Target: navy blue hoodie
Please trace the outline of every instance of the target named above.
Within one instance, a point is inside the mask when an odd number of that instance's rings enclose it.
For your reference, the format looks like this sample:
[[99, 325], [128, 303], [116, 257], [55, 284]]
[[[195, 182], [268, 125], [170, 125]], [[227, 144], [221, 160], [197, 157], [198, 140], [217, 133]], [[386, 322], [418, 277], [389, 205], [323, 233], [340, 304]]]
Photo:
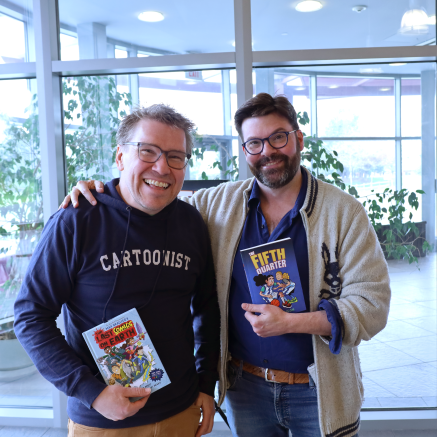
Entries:
[[[99, 202], [95, 207], [84, 201], [78, 209], [70, 207], [54, 214], [45, 226], [39, 243], [34, 253], [15, 304], [15, 331], [18, 338], [42, 375], [68, 396], [68, 414], [73, 421], [87, 426], [103, 428], [122, 428], [138, 426], [163, 420], [188, 408], [196, 400], [199, 390], [212, 396], [218, 375], [217, 370], [219, 351], [219, 327], [220, 321], [211, 251], [207, 229], [198, 211], [186, 203], [176, 199], [159, 213], [151, 216], [126, 204], [117, 193], [118, 178], [106, 185], [104, 194], [93, 193]], [[137, 309], [172, 383], [152, 394], [145, 406], [134, 416], [116, 422], [105, 418], [90, 406], [106, 386], [82, 336], [83, 332], [134, 307]], [[62, 307], [66, 332], [65, 339], [56, 325], [56, 320]]]

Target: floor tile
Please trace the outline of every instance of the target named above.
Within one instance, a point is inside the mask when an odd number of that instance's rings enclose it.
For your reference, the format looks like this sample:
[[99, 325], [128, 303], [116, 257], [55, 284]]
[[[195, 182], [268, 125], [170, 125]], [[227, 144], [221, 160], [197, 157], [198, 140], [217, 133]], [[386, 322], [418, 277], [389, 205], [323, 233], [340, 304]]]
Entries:
[[390, 305], [390, 314], [394, 317], [399, 320], [404, 320], [414, 318], [424, 317], [431, 316], [435, 316], [435, 310], [431, 308], [427, 308], [423, 306], [419, 305], [415, 303], [406, 303], [408, 304]]
[[395, 367], [399, 367], [411, 364], [422, 363], [419, 359], [413, 357], [401, 351], [391, 347], [383, 343], [379, 343], [363, 347], [359, 347], [359, 351], [361, 362], [362, 371], [365, 372], [382, 369], [390, 369]]
[[43, 435], [43, 437], [67, 437], [68, 435], [68, 430], [66, 429], [53, 428], [49, 428]]
[[385, 342], [412, 338], [426, 336], [430, 336], [430, 331], [425, 330], [421, 328], [414, 326], [401, 320], [393, 320], [388, 323], [386, 327], [371, 340], [376, 339], [381, 342]]
[[6, 426], [0, 430], [0, 437], [42, 437], [47, 430], [47, 428], [42, 428], [20, 427], [12, 427]]
[[433, 362], [429, 362], [428, 364], [429, 364], [437, 368], [437, 361]]
[[437, 333], [437, 318], [432, 316], [430, 317], [425, 317], [410, 319], [406, 320], [406, 323], [408, 323], [414, 326], [419, 327], [428, 331], [435, 333]]
[[436, 336], [432, 335], [431, 336], [421, 337], [411, 339], [391, 341], [384, 343], [390, 346], [416, 358], [424, 362], [433, 362], [437, 361], [437, 341]]
[[365, 399], [373, 398], [386, 397], [394, 397], [395, 395], [391, 392], [385, 388], [382, 387], [376, 383], [365, 376], [363, 376], [364, 393]]
[[383, 408], [398, 408], [419, 407], [425, 407], [427, 406], [423, 399], [418, 397], [414, 397], [402, 398], [393, 397], [391, 398], [379, 398], [378, 400]]
[[405, 366], [394, 369], [387, 369], [371, 371], [365, 373], [366, 378], [374, 382], [383, 388], [400, 398], [437, 396], [437, 373], [434, 367], [426, 363], [418, 364]]
[[424, 306], [428, 308], [437, 309], [437, 300], [430, 300], [426, 301], [420, 301], [416, 302], [416, 304]]

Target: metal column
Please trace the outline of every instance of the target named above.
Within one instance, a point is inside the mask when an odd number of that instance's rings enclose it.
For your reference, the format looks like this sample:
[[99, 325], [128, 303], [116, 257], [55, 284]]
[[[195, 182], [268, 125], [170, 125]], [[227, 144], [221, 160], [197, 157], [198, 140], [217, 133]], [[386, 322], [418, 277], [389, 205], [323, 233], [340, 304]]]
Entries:
[[[239, 107], [253, 96], [252, 69], [252, 51], [251, 16], [251, 0], [234, 0], [235, 45], [236, 69], [237, 82], [236, 86], [237, 92], [237, 103]], [[239, 151], [239, 179], [244, 180], [251, 176], [242, 148], [240, 146]]]

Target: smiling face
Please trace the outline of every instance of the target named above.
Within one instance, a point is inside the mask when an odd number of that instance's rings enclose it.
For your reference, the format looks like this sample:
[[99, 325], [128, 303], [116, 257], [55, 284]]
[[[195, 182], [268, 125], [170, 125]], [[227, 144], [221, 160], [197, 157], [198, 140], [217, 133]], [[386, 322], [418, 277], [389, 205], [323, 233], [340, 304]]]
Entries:
[[270, 287], [274, 284], [274, 280], [273, 276], [269, 275], [271, 276], [268, 276], [266, 283], [268, 287]]
[[[121, 174], [119, 187], [119, 193], [127, 204], [150, 215], [157, 214], [176, 198], [182, 187], [186, 169], [178, 170], [168, 167], [166, 159], [163, 154], [156, 163], [146, 163], [139, 159], [137, 146], [127, 145], [119, 145], [117, 149], [116, 162]], [[181, 129], [172, 127], [154, 120], [142, 119], [136, 125], [129, 140], [131, 142], [143, 142], [158, 146], [164, 151], [172, 150], [186, 152], [186, 143], [185, 132]]]
[[[250, 155], [244, 150], [249, 167], [251, 171], [260, 183], [271, 189], [280, 188], [291, 182], [300, 169], [300, 153], [303, 148], [303, 136], [301, 131], [296, 131], [298, 132], [289, 134], [287, 145], [280, 149], [275, 149], [271, 147], [269, 143], [265, 140], [263, 152], [257, 155]], [[272, 113], [266, 116], [252, 117], [243, 120], [242, 126], [243, 142], [253, 138], [265, 138], [276, 132], [288, 132], [294, 130], [287, 119], [276, 113]]]

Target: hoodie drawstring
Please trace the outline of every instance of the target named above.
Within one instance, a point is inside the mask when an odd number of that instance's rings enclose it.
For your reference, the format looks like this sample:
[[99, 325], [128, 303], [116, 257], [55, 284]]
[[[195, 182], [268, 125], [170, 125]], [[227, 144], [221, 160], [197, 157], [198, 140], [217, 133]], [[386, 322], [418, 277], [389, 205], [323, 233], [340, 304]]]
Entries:
[[116, 274], [112, 290], [110, 295], [105, 305], [102, 318], [102, 322], [105, 323], [107, 322], [106, 315], [107, 308], [110, 301], [114, 293], [118, 277], [119, 272], [123, 262], [125, 249], [127, 241], [129, 231], [132, 207], [128, 206], [127, 205], [126, 209], [128, 212], [128, 221], [127, 225], [125, 238], [123, 246], [122, 255], [122, 260]]

